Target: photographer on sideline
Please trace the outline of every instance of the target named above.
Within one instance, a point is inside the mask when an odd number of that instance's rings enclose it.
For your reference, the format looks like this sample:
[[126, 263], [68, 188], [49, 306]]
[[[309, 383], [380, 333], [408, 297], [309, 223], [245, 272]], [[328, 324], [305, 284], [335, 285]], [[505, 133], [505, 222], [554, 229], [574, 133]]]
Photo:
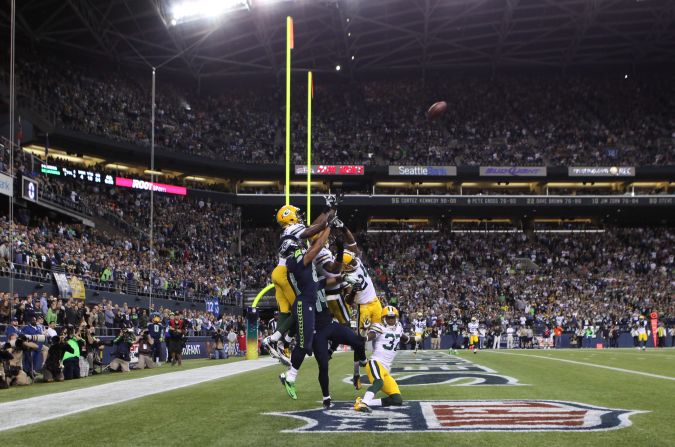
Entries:
[[218, 328], [216, 332], [212, 336], [214, 343], [214, 352], [213, 350], [214, 359], [227, 359], [228, 357], [225, 347], [226, 338], [224, 334], [222, 329]]
[[12, 353], [7, 350], [4, 345], [0, 347], [0, 389], [5, 389], [9, 388], [9, 381], [7, 380], [9, 372], [9, 362], [13, 357]]
[[153, 360], [154, 344], [153, 336], [151, 337], [148, 330], [144, 330], [141, 334], [136, 341], [138, 344], [138, 362], [136, 369], [142, 370], [146, 367], [150, 369], [154, 368], [157, 366]]
[[31, 384], [30, 378], [22, 368], [24, 351], [33, 351], [38, 349], [38, 344], [29, 341], [26, 335], [18, 335], [15, 333], [8, 337], [8, 341], [4, 346], [5, 350], [12, 354], [12, 359], [8, 361], [8, 372], [6, 372], [6, 378], [9, 385], [25, 386]]
[[74, 353], [73, 349], [67, 341], [66, 343], [67, 329], [63, 328], [60, 335], [51, 337], [50, 341], [51, 341], [43, 368], [43, 378], [45, 382], [50, 383], [54, 381], [58, 381], [60, 382], [64, 380], [62, 360], [65, 353]]
[[92, 326], [87, 326], [82, 331], [82, 337], [85, 341], [86, 345], [86, 358], [89, 368], [90, 374], [94, 375], [97, 374], [95, 367], [97, 365], [101, 365], [101, 355], [104, 348], [104, 343], [94, 335], [96, 330], [96, 328]]
[[135, 337], [129, 328], [122, 328], [118, 336], [111, 342], [114, 349], [112, 354], [115, 358], [110, 362], [109, 366], [111, 371], [130, 372], [129, 364], [131, 359], [130, 354], [131, 345], [135, 342]]
[[63, 374], [65, 380], [80, 379], [80, 356], [84, 342], [79, 336], [79, 332], [73, 326], [69, 325], [66, 329], [66, 342], [73, 350], [65, 352], [63, 356]]

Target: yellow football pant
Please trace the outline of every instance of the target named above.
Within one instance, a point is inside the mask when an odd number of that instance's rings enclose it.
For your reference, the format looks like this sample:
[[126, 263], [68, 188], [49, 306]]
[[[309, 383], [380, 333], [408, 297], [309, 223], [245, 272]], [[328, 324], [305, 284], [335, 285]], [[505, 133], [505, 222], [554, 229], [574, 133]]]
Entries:
[[341, 324], [348, 324], [351, 319], [351, 310], [348, 304], [344, 300], [344, 299], [341, 295], [336, 299], [332, 299], [327, 301], [328, 307], [333, 317]]
[[291, 306], [295, 303], [296, 295], [288, 280], [287, 269], [286, 265], [277, 265], [274, 269], [271, 276], [272, 282], [275, 287], [275, 296], [281, 313], [291, 313]]
[[648, 341], [648, 335], [645, 333], [642, 333], [638, 334], [638, 341]]
[[479, 337], [476, 335], [470, 335], [469, 340], [469, 345], [475, 345], [479, 343]]
[[376, 323], [381, 323], [382, 319], [382, 306], [379, 300], [380, 299], [376, 299], [370, 303], [364, 304], [359, 304], [358, 311], [358, 319], [359, 323], [358, 330], [360, 333], [363, 329], [363, 326], [366, 319], [368, 319], [371, 324]]
[[368, 360], [366, 367], [366, 372], [371, 384], [373, 384], [375, 380], [381, 379], [383, 382], [383, 386], [381, 390], [383, 393], [389, 396], [396, 394], [400, 394], [399, 388], [396, 382], [386, 369], [376, 360]]

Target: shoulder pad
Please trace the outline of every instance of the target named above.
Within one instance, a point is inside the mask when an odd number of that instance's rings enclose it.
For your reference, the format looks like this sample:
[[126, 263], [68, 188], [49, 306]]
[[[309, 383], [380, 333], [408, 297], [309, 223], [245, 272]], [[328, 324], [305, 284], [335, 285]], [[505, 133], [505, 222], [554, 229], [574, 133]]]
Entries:
[[383, 333], [384, 331], [384, 327], [379, 323], [375, 323], [371, 325], [369, 330], [378, 333]]

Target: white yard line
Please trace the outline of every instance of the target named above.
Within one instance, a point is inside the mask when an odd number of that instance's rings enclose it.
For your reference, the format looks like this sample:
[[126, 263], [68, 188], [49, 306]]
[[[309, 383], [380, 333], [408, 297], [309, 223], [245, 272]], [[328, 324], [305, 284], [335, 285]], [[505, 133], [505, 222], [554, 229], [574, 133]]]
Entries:
[[101, 407], [124, 402], [146, 396], [173, 390], [235, 375], [241, 373], [256, 370], [279, 363], [273, 359], [265, 358], [256, 360], [242, 361], [156, 375], [143, 378], [119, 381], [60, 393], [49, 394], [0, 404], [0, 431], [45, 421]]
[[574, 364], [604, 369], [649, 377], [654, 378], [675, 381], [675, 377], [665, 376], [644, 372], [620, 368], [583, 362], [546, 356], [533, 355], [501, 352], [485, 350], [481, 352], [484, 353], [517, 356], [552, 360]]

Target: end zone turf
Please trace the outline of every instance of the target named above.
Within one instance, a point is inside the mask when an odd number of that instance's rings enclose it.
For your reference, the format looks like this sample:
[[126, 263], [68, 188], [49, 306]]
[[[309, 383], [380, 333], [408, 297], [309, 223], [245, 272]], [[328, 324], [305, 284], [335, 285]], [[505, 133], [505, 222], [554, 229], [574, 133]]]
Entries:
[[[596, 411], [589, 414], [589, 422], [600, 412], [608, 411], [621, 420], [623, 410], [640, 411], [634, 414], [624, 413], [630, 423], [605, 431], [558, 431], [496, 432], [484, 430], [440, 431], [425, 430], [414, 432], [379, 426], [375, 431], [362, 431], [355, 428], [379, 422], [364, 422], [349, 409], [358, 392], [340, 380], [351, 371], [352, 358], [348, 355], [336, 355], [331, 362], [331, 394], [335, 401], [342, 402], [333, 411], [343, 412], [346, 420], [322, 434], [304, 429], [306, 422], [292, 418], [267, 415], [271, 413], [320, 412], [320, 391], [316, 378], [318, 372], [314, 361], [306, 361], [297, 383], [298, 401], [290, 400], [276, 378], [284, 367], [274, 366], [196, 385], [181, 388], [3, 432], [2, 440], [9, 445], [39, 445], [47, 439], [55, 444], [82, 443], [101, 446], [110, 444], [179, 446], [224, 444], [308, 447], [313, 446], [377, 445], [398, 446], [423, 445], [540, 447], [546, 445], [582, 447], [604, 445], [622, 447], [675, 445], [672, 423], [675, 418], [675, 385], [672, 381], [538, 358], [529, 358], [530, 353], [634, 370], [649, 369], [650, 373], [671, 377], [675, 360], [675, 350], [665, 350], [649, 352], [569, 350], [544, 352], [519, 351], [523, 356], [460, 353], [459, 357], [473, 364], [516, 379], [529, 386], [461, 386], [450, 384], [401, 387], [407, 408], [436, 406], [432, 411], [444, 417], [457, 410], [457, 401], [488, 401], [492, 411], [505, 410], [498, 407], [508, 401], [531, 401], [538, 412], [551, 410], [540, 406], [565, 402], [563, 411]], [[453, 358], [444, 353], [426, 354], [437, 359], [436, 363]], [[55, 398], [50, 404], [53, 411], [60, 412]], [[401, 352], [400, 357], [405, 361], [408, 355]], [[388, 413], [395, 416], [397, 409]]]

